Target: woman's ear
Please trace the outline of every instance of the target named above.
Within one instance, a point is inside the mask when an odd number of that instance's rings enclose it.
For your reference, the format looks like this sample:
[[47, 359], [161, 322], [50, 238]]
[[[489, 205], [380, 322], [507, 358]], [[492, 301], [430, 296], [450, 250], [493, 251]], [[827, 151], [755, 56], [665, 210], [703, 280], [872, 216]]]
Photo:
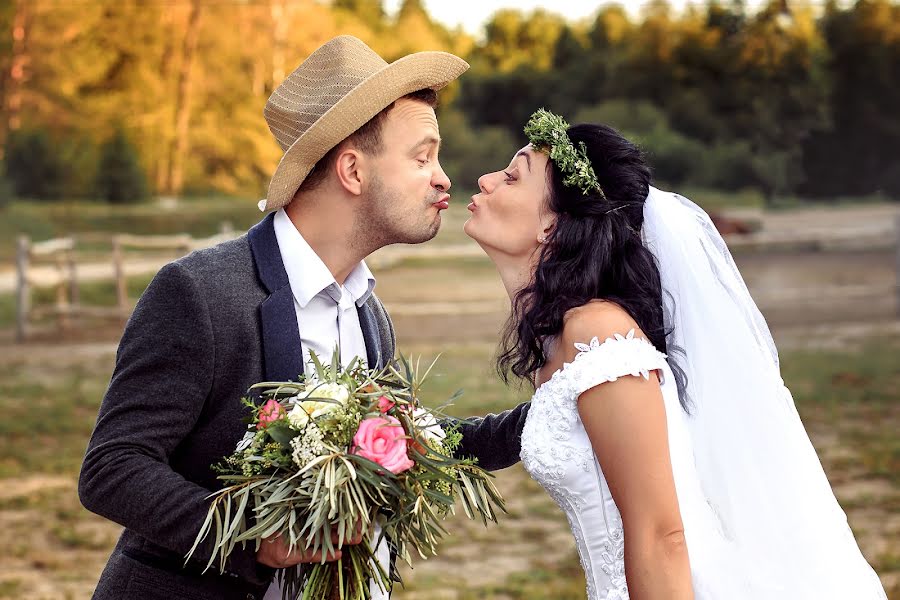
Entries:
[[540, 220], [541, 231], [538, 235], [538, 242], [542, 244], [545, 243], [552, 233], [556, 224], [556, 215], [549, 211], [541, 215]]

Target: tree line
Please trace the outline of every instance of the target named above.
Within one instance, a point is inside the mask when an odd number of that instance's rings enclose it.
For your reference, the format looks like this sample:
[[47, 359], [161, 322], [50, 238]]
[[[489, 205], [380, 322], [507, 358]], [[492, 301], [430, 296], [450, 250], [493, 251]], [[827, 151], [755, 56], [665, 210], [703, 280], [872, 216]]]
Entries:
[[149, 196], [218, 193], [260, 196], [281, 154], [260, 115], [266, 98], [280, 81], [321, 43], [342, 32], [359, 36], [389, 61], [418, 50], [447, 50], [468, 59], [473, 69], [442, 93], [440, 113], [444, 143], [441, 157], [457, 186], [471, 188], [480, 173], [501, 167], [523, 140], [521, 127], [535, 108], [543, 106], [565, 115], [570, 122], [596, 121], [614, 125], [645, 148], [658, 181], [727, 190], [758, 189], [769, 199], [788, 194], [816, 198], [881, 194], [900, 198], [900, 5], [889, 0], [859, 0], [851, 5], [813, 5], [774, 0], [758, 12], [748, 12], [740, 0], [708, 3], [676, 14], [663, 0], [648, 2], [637, 19], [615, 4], [601, 7], [593, 18], [576, 22], [551, 11], [498, 10], [479, 39], [434, 21], [419, 0], [405, 0], [396, 14], [387, 16], [380, 0], [94, 0], [88, 3], [47, 0], [0, 0], [0, 22], [4, 31], [0, 61], [0, 144], [6, 193], [29, 198], [101, 197], [117, 203]]

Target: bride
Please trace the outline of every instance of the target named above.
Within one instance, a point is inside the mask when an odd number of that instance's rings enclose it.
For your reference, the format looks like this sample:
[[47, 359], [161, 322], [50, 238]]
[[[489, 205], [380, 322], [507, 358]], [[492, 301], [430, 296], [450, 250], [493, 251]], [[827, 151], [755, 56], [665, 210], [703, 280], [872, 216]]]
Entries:
[[522, 464], [564, 510], [577, 542], [590, 599], [815, 600], [886, 599], [880, 580], [860, 552], [782, 380], [773, 340], [723, 241], [704, 212], [688, 199], [650, 187], [650, 170], [637, 147], [606, 125], [568, 125], [561, 118], [541, 109], [524, 128], [530, 143], [519, 151], [505, 170], [481, 176], [464, 229], [495, 262], [513, 306], [498, 364], [505, 380], [512, 376], [530, 380], [536, 389], [522, 437]]

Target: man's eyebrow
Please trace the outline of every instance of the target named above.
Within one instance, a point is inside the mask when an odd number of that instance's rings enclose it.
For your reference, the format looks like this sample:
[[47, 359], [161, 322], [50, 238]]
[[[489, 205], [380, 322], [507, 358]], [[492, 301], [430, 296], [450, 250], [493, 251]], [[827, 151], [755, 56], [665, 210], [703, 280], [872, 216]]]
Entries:
[[423, 146], [428, 145], [435, 145], [440, 149], [441, 139], [432, 135], [428, 135], [412, 146], [412, 150], [415, 150]]
[[530, 173], [531, 169], [531, 162], [530, 155], [527, 151], [523, 150], [519, 150], [521, 151], [517, 152], [516, 157], [520, 156], [524, 156], [526, 159], [528, 170]]

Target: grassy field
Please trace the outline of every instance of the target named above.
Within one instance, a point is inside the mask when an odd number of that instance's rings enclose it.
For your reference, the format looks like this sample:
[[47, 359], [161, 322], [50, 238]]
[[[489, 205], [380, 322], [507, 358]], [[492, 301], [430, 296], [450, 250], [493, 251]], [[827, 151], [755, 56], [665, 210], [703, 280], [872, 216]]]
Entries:
[[[0, 527], [9, 541], [0, 554], [0, 598], [87, 598], [121, 529], [83, 509], [76, 498], [75, 483], [81, 458], [113, 366], [115, 337], [121, 332], [121, 322], [80, 323], [73, 346], [51, 329], [38, 339], [55, 341], [0, 349]], [[875, 337], [857, 348], [782, 352], [783, 372], [827, 472], [867, 558], [877, 569], [894, 597], [900, 595], [900, 419], [899, 337]], [[463, 416], [501, 410], [527, 398], [528, 391], [503, 388], [490, 368], [496, 332], [507, 303], [493, 266], [482, 258], [455, 262], [411, 259], [378, 272], [378, 291], [395, 318], [403, 352], [442, 357], [428, 389], [436, 404], [460, 388], [466, 392], [451, 411]], [[441, 556], [405, 571], [406, 589], [394, 596], [400, 600], [451, 599], [584, 599], [584, 581], [566, 521], [548, 496], [517, 465], [498, 474], [497, 484], [508, 501], [510, 512], [498, 527], [485, 528], [460, 518], [453, 520]], [[12, 257], [15, 234], [24, 231], [38, 240], [73, 232], [212, 235], [226, 219], [239, 231], [261, 218], [252, 201], [227, 198], [184, 200], [175, 211], [153, 204], [117, 208], [86, 202], [43, 204], [16, 202], [0, 209], [0, 262]], [[458, 193], [434, 245], [474, 244], [462, 232], [468, 194]], [[685, 191], [708, 209], [726, 206], [758, 207], [762, 199], [752, 194], [729, 196], [707, 192]], [[112, 306], [115, 296], [111, 282], [91, 282], [81, 286], [82, 303], [94, 306]], [[790, 271], [790, 260], [778, 258], [779, 272], [794, 281], [798, 267], [823, 282], [834, 273], [814, 270], [806, 262]], [[14, 310], [12, 296], [0, 294], [0, 331], [11, 327]], [[763, 275], [771, 278], [770, 264], [741, 263], [751, 285]], [[841, 277], [864, 270], [867, 257], [836, 265]], [[150, 275], [129, 278], [129, 296], [133, 302], [149, 282]], [[35, 291], [34, 305], [51, 304], [55, 292], [47, 289]], [[774, 314], [775, 327], [796, 322], [796, 313]], [[827, 310], [846, 320], [845, 306]]]
[[[91, 307], [111, 307], [116, 305], [116, 292], [114, 282], [110, 280], [84, 283], [79, 286], [80, 300], [83, 305]], [[16, 306], [14, 296], [10, 294], [0, 294], [0, 329], [11, 328], [15, 325]], [[147, 287], [153, 276], [149, 275], [135, 276], [127, 278], [127, 290], [129, 299], [132, 303], [136, 301]], [[32, 295], [32, 307], [48, 307], [54, 304], [56, 296], [56, 288], [36, 288]], [[38, 326], [49, 323], [51, 317], [48, 316], [35, 322]]]
[[[63, 346], [3, 355], [0, 364], [0, 514], [0, 526], [8, 541], [0, 558], [0, 598], [87, 598], [120, 529], [81, 508], [74, 492], [80, 460], [111, 370], [113, 357], [109, 345], [87, 345], [77, 351]], [[782, 357], [784, 374], [832, 483], [866, 556], [897, 595], [900, 591], [900, 471], [900, 392], [898, 388], [900, 339], [877, 338], [858, 350], [837, 352], [787, 352]], [[394, 597], [404, 600], [442, 598], [465, 599], [575, 599], [584, 597], [583, 578], [564, 519], [547, 495], [517, 466], [498, 474], [498, 484], [509, 503], [510, 513], [496, 526], [487, 529], [458, 517], [451, 522], [451, 534], [439, 558], [417, 563], [415, 570], [405, 570], [407, 587]], [[439, 348], [443, 353], [427, 391], [436, 404], [461, 387], [465, 393], [451, 411], [462, 416], [510, 407], [529, 394], [504, 388], [491, 372], [492, 344], [482, 343]], [[407, 351], [429, 358], [438, 353], [436, 346], [407, 347]]]
[[[151, 235], [164, 235], [187, 233], [197, 237], [205, 237], [218, 233], [223, 222], [229, 222], [236, 231], [243, 231], [262, 218], [254, 199], [223, 196], [208, 196], [180, 199], [175, 206], [153, 201], [130, 205], [110, 205], [99, 201], [77, 200], [50, 202], [27, 200], [16, 200], [0, 207], [0, 261], [11, 261], [14, 256], [17, 235], [26, 234], [36, 241], [78, 233], [125, 233]], [[685, 188], [677, 190], [708, 210], [720, 210], [730, 208], [760, 208], [765, 205], [762, 195], [757, 191], [727, 192], [704, 189]], [[450, 210], [444, 213], [450, 227], [444, 227], [438, 240], [451, 243], [464, 239], [460, 225], [469, 216], [465, 208], [475, 188], [454, 187]], [[817, 203], [824, 206], [853, 205], [887, 201], [884, 196], [841, 198], [827, 203]], [[780, 198], [772, 208], [792, 208], [817, 205], [798, 198]]]

